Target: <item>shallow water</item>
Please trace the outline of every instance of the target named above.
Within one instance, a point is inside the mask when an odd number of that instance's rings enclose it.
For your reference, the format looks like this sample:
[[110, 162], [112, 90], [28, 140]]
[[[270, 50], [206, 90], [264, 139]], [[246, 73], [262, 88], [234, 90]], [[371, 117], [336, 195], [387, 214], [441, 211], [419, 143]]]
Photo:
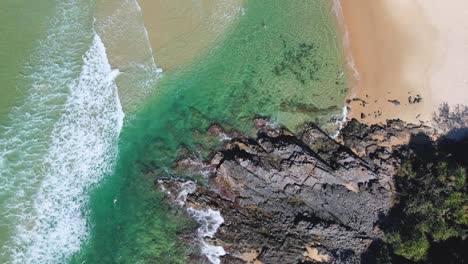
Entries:
[[74, 259], [76, 264], [84, 260], [93, 262], [100, 260], [106, 263], [120, 262], [125, 263], [186, 263], [188, 251], [175, 237], [189, 224], [161, 201], [163, 194], [156, 191], [155, 181], [158, 177], [172, 175], [171, 162], [178, 156], [181, 145], [202, 158], [209, 154], [209, 148], [220, 144], [219, 139], [203, 136], [203, 132], [214, 122], [253, 134], [251, 119], [257, 114], [272, 116], [278, 123], [285, 124], [294, 130], [304, 121], [313, 119], [329, 124], [331, 117], [340, 115], [346, 89], [341, 57], [327, 6], [323, 2], [279, 1], [268, 2], [248, 1], [244, 7], [245, 12], [232, 26], [223, 39], [198, 57], [196, 62], [178, 71], [167, 74], [158, 81], [155, 94], [142, 106], [135, 116], [123, 129], [119, 145], [119, 157], [115, 173], [106, 177], [106, 181], [93, 192], [91, 201], [93, 233], [89, 243]]
[[8, 120], [4, 122], [0, 135], [0, 207], [1, 237], [0, 258], [2, 263], [62, 263], [78, 250], [90, 231], [87, 225], [87, 201], [89, 189], [113, 168], [118, 136], [123, 120], [123, 116], [114, 79], [118, 72], [111, 70], [101, 39], [93, 29], [93, 7], [89, 1], [70, 1], [53, 2], [51, 15], [46, 20], [46, 31], [38, 36], [25, 60], [14, 59], [23, 64], [11, 85], [25, 94], [15, 107], [9, 109]]
[[[10, 109], [9, 119], [3, 127], [0, 141], [1, 157], [0, 177], [1, 189], [0, 198], [2, 230], [2, 257], [8, 258], [17, 251], [22, 251], [19, 244], [23, 244], [23, 239], [18, 237], [19, 229], [34, 227], [34, 197], [37, 193], [45, 176], [44, 159], [52, 142], [50, 137], [56, 123], [65, 110], [64, 106], [69, 94], [69, 87], [71, 80], [79, 76], [81, 64], [81, 56], [86, 50], [88, 40], [81, 24], [75, 22], [88, 23], [83, 17], [87, 14], [78, 13], [74, 16], [68, 16], [68, 11], [74, 12], [72, 6], [65, 3], [61, 6], [53, 6], [52, 18], [48, 21], [47, 30], [44, 37], [40, 37], [41, 41], [37, 41], [21, 67], [21, 72], [16, 74], [13, 87], [25, 93], [24, 99], [18, 102], [16, 108]], [[69, 19], [68, 24], [60, 23], [64, 15]], [[75, 39], [84, 39], [83, 43], [76, 42]]]
[[[156, 190], [155, 181], [158, 177], [172, 175], [171, 166], [183, 147], [203, 158], [208, 156], [212, 148], [220, 145], [219, 139], [205, 136], [204, 132], [214, 122], [254, 135], [251, 119], [256, 115], [271, 116], [274, 121], [296, 131], [304, 121], [314, 120], [328, 125], [331, 133], [335, 128], [335, 120], [340, 118], [346, 87], [341, 54], [331, 18], [331, 11], [327, 1], [245, 1], [240, 12], [223, 27], [224, 33], [191, 58], [188, 65], [179, 64], [177, 69], [163, 74], [157, 65], [158, 53], [153, 52], [138, 2], [134, 0], [68, 0], [52, 2], [36, 15], [37, 25], [24, 40], [24, 46], [17, 48], [18, 53], [7, 58], [14, 63], [2, 71], [1, 82], [8, 84], [2, 92], [9, 98], [0, 102], [5, 117], [0, 133], [0, 262], [13, 263], [186, 263], [190, 253], [197, 252], [199, 248], [188, 248], [176, 238], [182, 231], [195, 230], [194, 222], [163, 202], [164, 195]], [[16, 21], [3, 28], [2, 32], [20, 26]], [[9, 46], [14, 45], [12, 40], [0, 43]], [[202, 179], [203, 175], [182, 175]], [[17, 5], [18, 11], [27, 7]]]
[[94, 12], [95, 24], [95, 28], [98, 34], [102, 37], [110, 63], [112, 68], [119, 69], [120, 73], [116, 80], [124, 111], [127, 112], [133, 112], [142, 101], [154, 91], [156, 81], [160, 78], [162, 71], [156, 64], [150, 43], [148, 33], [145, 27], [141, 10], [139, 3], [135, 0], [97, 0]]
[[6, 120], [11, 107], [18, 101], [22, 99], [22, 96], [25, 91], [21, 90], [16, 87], [16, 82], [21, 76], [21, 66], [27, 59], [29, 54], [34, 47], [34, 41], [45, 32], [47, 18], [54, 13], [54, 0], [39, 0], [35, 1], [19, 0], [0, 0], [0, 30], [1, 34], [0, 43], [0, 78], [2, 86], [0, 90], [0, 124], [3, 124]]
[[216, 40], [223, 37], [225, 31], [237, 18], [242, 11], [244, 0], [199, 0], [195, 1], [179, 0], [139, 0], [143, 13], [144, 21], [149, 33], [149, 38], [159, 65], [166, 71], [171, 71], [181, 66], [185, 66], [192, 61], [201, 52], [207, 48]]

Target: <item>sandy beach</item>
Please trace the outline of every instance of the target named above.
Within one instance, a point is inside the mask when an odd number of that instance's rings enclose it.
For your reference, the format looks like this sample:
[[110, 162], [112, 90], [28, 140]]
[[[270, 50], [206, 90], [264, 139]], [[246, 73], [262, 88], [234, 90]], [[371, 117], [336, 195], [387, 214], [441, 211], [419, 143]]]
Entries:
[[453, 104], [468, 104], [468, 78], [467, 74], [468, 70], [468, 2], [464, 0], [451, 0], [449, 4], [445, 2], [437, 0], [417, 0], [423, 10], [431, 19], [431, 23], [437, 31], [437, 38], [435, 42], [435, 60], [431, 68], [430, 86], [435, 104], [439, 104], [443, 101]]
[[379, 123], [392, 118], [398, 118], [412, 122], [430, 122], [432, 114], [443, 101], [451, 104], [468, 103], [467, 82], [463, 75], [468, 69], [468, 2], [460, 0], [451, 1], [450, 5], [437, 0], [361, 0], [359, 1], [336, 1], [335, 5], [341, 4], [341, 8], [337, 14], [342, 16], [343, 41], [350, 66], [351, 88], [348, 102], [351, 109], [348, 118], [356, 118], [367, 123]]

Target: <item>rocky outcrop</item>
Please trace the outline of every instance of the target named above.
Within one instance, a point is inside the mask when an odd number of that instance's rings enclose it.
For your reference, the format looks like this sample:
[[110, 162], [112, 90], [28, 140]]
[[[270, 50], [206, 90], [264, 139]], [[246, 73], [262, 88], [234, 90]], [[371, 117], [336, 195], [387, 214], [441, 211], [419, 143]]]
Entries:
[[392, 205], [393, 188], [392, 177], [401, 155], [395, 146], [409, 139], [409, 135], [422, 131], [427, 132], [429, 128], [418, 126], [410, 126], [400, 121], [389, 121], [386, 126], [365, 126], [354, 120], [347, 123], [337, 142], [315, 125], [307, 124], [301, 132], [295, 135], [286, 129], [273, 127], [267, 119], [259, 118], [254, 121], [259, 132], [256, 139], [248, 138], [236, 132], [227, 132], [218, 126], [211, 127], [208, 133], [222, 137], [226, 141], [222, 149], [214, 153], [211, 160], [201, 161], [188, 154], [176, 163], [176, 171], [190, 173], [196, 171], [208, 176], [209, 185], [193, 185], [192, 189], [183, 193], [184, 202], [180, 203], [180, 191], [185, 183], [176, 179], [167, 179], [159, 182], [159, 186], [169, 192], [168, 200], [196, 210], [214, 210], [220, 213], [224, 221], [215, 234], [206, 240], [211, 246], [222, 246], [226, 254], [220, 258], [222, 263], [307, 263], [311, 262], [336, 263], [359, 263], [362, 255], [373, 241], [383, 236], [378, 226], [379, 219], [386, 215]]

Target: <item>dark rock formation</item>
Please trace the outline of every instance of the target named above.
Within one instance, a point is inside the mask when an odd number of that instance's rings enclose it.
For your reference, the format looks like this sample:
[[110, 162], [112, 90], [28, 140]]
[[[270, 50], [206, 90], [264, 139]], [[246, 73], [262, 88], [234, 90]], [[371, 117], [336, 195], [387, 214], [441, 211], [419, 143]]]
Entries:
[[400, 104], [400, 101], [393, 99], [395, 100], [389, 100], [387, 101], [397, 106], [401, 105]]
[[414, 104], [421, 103], [422, 101], [422, 97], [418, 94], [414, 97], [410, 96], [408, 97], [408, 101], [410, 104]]
[[[338, 263], [359, 263], [362, 255], [373, 241], [381, 237], [382, 233], [377, 226], [380, 218], [386, 215], [392, 205], [393, 187], [392, 175], [399, 160], [393, 146], [403, 143], [411, 134], [423, 130], [427, 132], [429, 128], [418, 126], [410, 126], [400, 121], [391, 121], [385, 126], [366, 126], [352, 119], [342, 131], [340, 143], [331, 138], [316, 126], [311, 124], [305, 125], [302, 132], [294, 135], [288, 130], [269, 127], [267, 119], [255, 119], [258, 135], [256, 139], [239, 136], [226, 142], [222, 150], [215, 153], [210, 161], [198, 161], [189, 157], [179, 160], [176, 165], [178, 171], [199, 171], [209, 175], [209, 187], [198, 185], [188, 193], [184, 193], [185, 206], [199, 209], [208, 208], [221, 212], [224, 222], [210, 241], [211, 244], [223, 246], [227, 254], [221, 258], [221, 263], [243, 263], [257, 261], [261, 263], [306, 263], [315, 262]], [[181, 181], [176, 180], [160, 181], [160, 187], [174, 194], [180, 192]], [[209, 133], [225, 135], [220, 127], [212, 126]], [[179, 196], [172, 196], [174, 202]]]

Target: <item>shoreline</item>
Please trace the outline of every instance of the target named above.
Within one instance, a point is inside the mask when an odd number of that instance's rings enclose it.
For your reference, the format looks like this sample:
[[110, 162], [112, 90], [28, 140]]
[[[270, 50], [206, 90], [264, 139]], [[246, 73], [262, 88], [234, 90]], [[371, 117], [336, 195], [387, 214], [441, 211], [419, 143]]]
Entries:
[[[358, 6], [348, 1], [334, 0], [334, 9], [339, 21], [343, 47], [347, 62], [350, 87], [347, 104], [350, 108], [348, 119], [356, 118], [362, 122], [370, 124], [383, 123], [388, 119], [394, 119], [399, 118], [405, 121], [415, 123], [426, 123], [430, 121], [432, 113], [432, 97], [426, 76], [432, 62], [432, 45], [434, 37], [434, 32], [423, 13], [415, 3], [400, 0], [396, 1], [368, 1], [366, 5]], [[413, 34], [417, 30], [421, 30], [421, 34]], [[407, 27], [409, 23], [413, 27]]]
[[349, 108], [348, 119], [355, 118], [367, 124], [382, 124], [388, 119], [401, 119], [407, 122], [431, 125], [433, 113], [437, 111], [440, 105], [445, 102], [451, 105], [468, 103], [468, 78], [463, 76], [468, 69], [468, 62], [463, 55], [468, 51], [468, 21], [464, 18], [468, 16], [468, 2], [458, 0], [450, 5], [445, 5], [436, 0], [415, 0], [411, 1], [401, 0], [361, 1], [359, 6], [354, 2], [337, 0], [333, 0], [334, 11], [337, 20], [348, 70], [349, 88], [347, 104]]
[[[195, 219], [204, 227], [206, 211], [212, 213], [211, 222], [215, 232], [206, 236], [214, 245], [226, 247], [220, 255], [222, 262], [277, 263], [281, 262], [296, 263], [307, 260], [342, 262], [358, 262], [373, 240], [361, 240], [363, 233], [376, 236], [374, 225], [392, 208], [395, 189], [391, 177], [400, 163], [395, 159], [405, 154], [399, 152], [401, 146], [389, 147], [390, 143], [410, 137], [414, 134], [433, 132], [429, 127], [416, 127], [401, 121], [397, 121], [382, 127], [362, 125], [357, 121], [350, 122], [344, 132], [346, 140], [340, 143], [333, 140], [317, 126], [309, 126], [295, 136], [285, 129], [272, 126], [269, 118], [258, 118], [254, 121], [257, 131], [257, 137], [227, 130], [215, 124], [205, 132], [224, 141], [223, 145], [210, 149], [211, 154], [205, 159], [197, 157], [195, 153], [187, 153], [172, 166], [182, 173], [197, 173], [209, 178], [209, 186], [181, 179], [167, 178], [158, 181], [158, 188], [168, 194], [166, 201], [173, 206], [183, 206], [190, 216], [192, 207], [202, 213]], [[293, 238], [287, 241], [293, 246], [285, 248], [283, 242], [290, 233], [310, 234], [309, 236]], [[296, 220], [305, 210], [314, 211], [313, 218], [305, 218], [300, 224]], [[352, 248], [353, 255], [342, 256], [332, 253], [341, 248]], [[316, 219], [328, 221], [327, 227], [314, 227], [311, 233], [309, 223], [316, 223]], [[345, 169], [327, 167], [335, 162], [348, 165]], [[314, 188], [315, 185], [334, 184], [336, 188]], [[353, 233], [339, 227], [344, 224], [352, 226]], [[348, 211], [341, 209], [344, 203], [353, 213], [353, 217], [349, 217]], [[291, 182], [302, 181], [301, 187], [290, 187]], [[187, 243], [199, 243], [199, 235], [190, 239]], [[362, 158], [375, 165], [372, 169], [363, 163]], [[313, 208], [319, 199], [319, 204], [326, 203], [327, 207]], [[190, 255], [194, 259], [199, 259], [203, 252]], [[317, 234], [321, 235], [320, 245], [315, 240]], [[229, 225], [219, 225], [221, 218]], [[278, 192], [287, 194], [278, 198]], [[231, 139], [223, 140], [228, 134]], [[333, 219], [328, 218], [332, 211]], [[265, 189], [265, 182], [270, 183]], [[263, 250], [266, 246], [271, 250]], [[399, 154], [394, 156], [388, 153]]]

